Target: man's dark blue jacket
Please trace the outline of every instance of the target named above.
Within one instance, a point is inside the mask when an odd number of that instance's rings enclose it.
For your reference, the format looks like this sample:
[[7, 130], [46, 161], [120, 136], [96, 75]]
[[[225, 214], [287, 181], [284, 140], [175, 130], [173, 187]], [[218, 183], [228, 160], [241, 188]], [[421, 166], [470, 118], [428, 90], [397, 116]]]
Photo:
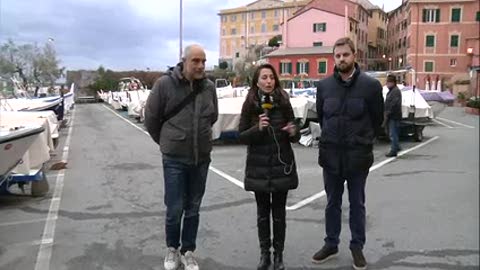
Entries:
[[326, 170], [346, 178], [354, 174], [368, 170], [373, 163], [373, 144], [381, 129], [383, 118], [384, 103], [382, 93], [382, 87], [379, 81], [361, 72], [359, 66], [355, 64], [355, 71], [352, 77], [347, 81], [343, 81], [336, 67], [333, 75], [319, 82], [317, 88], [316, 108], [321, 129], [321, 135], [319, 145], [319, 164]]

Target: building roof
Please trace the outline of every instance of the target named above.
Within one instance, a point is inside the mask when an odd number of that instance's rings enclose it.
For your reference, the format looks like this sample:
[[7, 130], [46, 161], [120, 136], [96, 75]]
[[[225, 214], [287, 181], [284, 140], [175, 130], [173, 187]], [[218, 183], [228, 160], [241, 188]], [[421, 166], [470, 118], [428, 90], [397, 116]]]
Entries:
[[332, 54], [333, 52], [333, 46], [322, 46], [318, 47], [302, 47], [288, 48], [284, 48], [278, 49], [266, 55], [265, 57], [283, 56], [292, 55], [303, 55], [324, 54]]
[[355, 3], [356, 3], [360, 5], [364, 8], [368, 10], [374, 9], [378, 8], [378, 7], [374, 5], [368, 0], [348, 0]]
[[[312, 0], [305, 6], [296, 12], [295, 15], [288, 19], [288, 21], [293, 20], [291, 19], [295, 18], [312, 9], [316, 9], [329, 12], [340, 16], [345, 16], [345, 6], [343, 3], [347, 4], [350, 3], [350, 6], [355, 4], [354, 3], [347, 0], [341, 0], [342, 3], [338, 3], [341, 1], [317, 0]], [[350, 18], [354, 18], [354, 10], [351, 8], [348, 9], [349, 14], [348, 14]]]
[[[310, 1], [308, 0], [301, 0], [295, 1], [289, 0], [285, 1], [279, 0], [267, 0], [269, 1], [262, 0], [258, 0], [250, 3], [244, 6], [236, 7], [237, 8], [224, 9], [219, 11], [218, 15], [232, 14], [237, 13], [241, 13], [254, 10], [263, 10], [274, 9], [284, 7], [293, 7], [297, 6], [300, 7], [308, 3]], [[269, 2], [267, 6], [261, 4], [262, 1]]]

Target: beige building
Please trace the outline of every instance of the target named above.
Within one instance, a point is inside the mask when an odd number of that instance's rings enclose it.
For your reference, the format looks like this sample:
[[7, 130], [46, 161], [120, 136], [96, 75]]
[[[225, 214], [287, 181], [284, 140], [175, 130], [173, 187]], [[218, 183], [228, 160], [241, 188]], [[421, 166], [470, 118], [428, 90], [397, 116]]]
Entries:
[[226, 61], [231, 66], [235, 59], [245, 52], [245, 50], [249, 45], [262, 44], [267, 44], [272, 37], [282, 34], [282, 28], [281, 24], [288, 18], [293, 15], [295, 11], [307, 4], [310, 0], [302, 1], [288, 0], [284, 1], [276, 0], [258, 0], [245, 6], [229, 9], [221, 10], [218, 14], [220, 18], [220, 46], [219, 61]]
[[386, 70], [388, 67], [388, 59], [386, 55], [387, 43], [387, 20], [388, 18], [387, 13], [377, 6], [373, 7], [375, 8], [370, 9], [368, 25], [368, 65], [367, 70]]

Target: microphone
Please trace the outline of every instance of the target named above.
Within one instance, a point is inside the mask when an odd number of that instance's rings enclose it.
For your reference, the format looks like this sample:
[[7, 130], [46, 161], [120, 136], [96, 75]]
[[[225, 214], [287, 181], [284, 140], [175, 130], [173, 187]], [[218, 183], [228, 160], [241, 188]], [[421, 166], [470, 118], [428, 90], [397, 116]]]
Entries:
[[263, 94], [261, 100], [261, 106], [263, 110], [264, 114], [268, 116], [269, 110], [271, 110], [273, 107], [273, 103], [270, 95], [266, 94]]

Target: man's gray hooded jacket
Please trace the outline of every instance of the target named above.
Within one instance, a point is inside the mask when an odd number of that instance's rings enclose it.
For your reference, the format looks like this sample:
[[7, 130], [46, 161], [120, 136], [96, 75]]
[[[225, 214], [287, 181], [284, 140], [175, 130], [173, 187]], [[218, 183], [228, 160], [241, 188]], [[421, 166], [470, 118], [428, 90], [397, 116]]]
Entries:
[[[210, 154], [212, 147], [212, 133], [211, 128], [218, 118], [218, 105], [215, 87], [213, 83], [207, 79], [197, 80], [190, 82], [184, 78], [182, 72], [184, 64], [180, 63], [172, 70], [170, 70], [156, 81], [150, 94], [147, 100], [145, 111], [145, 125], [152, 139], [160, 145], [160, 149], [163, 154], [164, 158], [174, 159], [185, 163], [195, 165], [206, 161], [210, 161]], [[162, 124], [164, 115], [170, 111], [186, 97], [193, 90], [199, 91], [194, 100], [186, 105], [182, 110]]]

